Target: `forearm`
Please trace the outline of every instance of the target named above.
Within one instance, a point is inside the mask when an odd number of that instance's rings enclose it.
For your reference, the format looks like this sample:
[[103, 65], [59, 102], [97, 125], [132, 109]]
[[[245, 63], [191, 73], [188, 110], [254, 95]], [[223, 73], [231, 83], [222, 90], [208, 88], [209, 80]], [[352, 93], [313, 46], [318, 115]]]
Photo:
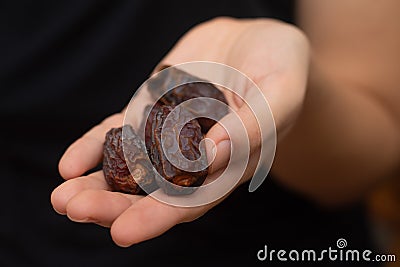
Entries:
[[303, 30], [310, 41], [312, 53], [312, 61], [304, 106], [296, 124], [288, 136], [278, 144], [273, 171], [282, 182], [323, 202], [334, 203], [351, 200], [360, 196], [381, 179], [393, 175], [400, 164], [400, 109], [398, 103], [400, 99], [400, 69], [399, 60], [400, 31], [399, 1], [384, 1], [377, 4], [373, 1], [333, 1], [303, 0], [297, 2], [297, 25]]
[[391, 175], [395, 172], [399, 162], [400, 148], [399, 129], [390, 112], [372, 95], [363, 90], [358, 90], [357, 85], [344, 81], [338, 83], [336, 77], [322, 66], [314, 63], [311, 69], [308, 89], [303, 109], [295, 125], [287, 137], [278, 144], [276, 156], [272, 171], [280, 181], [325, 203], [334, 203], [348, 201], [358, 197], [379, 180]]

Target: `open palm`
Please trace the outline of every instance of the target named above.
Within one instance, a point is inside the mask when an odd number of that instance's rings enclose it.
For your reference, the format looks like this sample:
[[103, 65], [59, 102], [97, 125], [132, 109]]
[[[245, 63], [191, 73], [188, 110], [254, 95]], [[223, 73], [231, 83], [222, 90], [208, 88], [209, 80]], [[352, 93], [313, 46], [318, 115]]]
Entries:
[[[266, 19], [240, 20], [225, 18], [219, 18], [199, 25], [187, 33], [158, 65], [172, 65], [190, 61], [204, 60], [218, 62], [234, 67], [249, 76], [259, 87], [268, 101], [275, 120], [278, 137], [288, 130], [294, 122], [303, 101], [307, 77], [308, 61], [308, 43], [303, 34], [294, 27], [277, 21]], [[101, 171], [95, 172], [86, 176], [80, 176], [100, 163], [101, 159], [105, 134], [111, 127], [120, 127], [123, 122], [123, 113], [118, 113], [108, 118], [85, 134], [68, 148], [59, 163], [60, 174], [67, 180], [53, 191], [51, 199], [54, 208], [58, 213], [66, 215], [73, 221], [99, 224], [110, 228], [113, 240], [120, 246], [128, 246], [160, 235], [178, 223], [191, 221], [201, 216], [214, 206], [221, 202], [224, 198], [203, 206], [188, 208], [178, 207], [165, 204], [149, 196], [137, 196], [110, 191]], [[206, 135], [217, 144], [217, 154], [212, 166], [211, 180], [222, 169], [229, 159], [230, 143], [224, 128], [216, 124]], [[238, 114], [242, 119], [249, 135], [251, 150], [255, 154], [261, 141], [256, 127], [257, 123], [246, 106], [237, 104]], [[241, 181], [249, 181], [257, 163], [257, 155], [250, 155], [249, 165]], [[230, 104], [234, 105], [235, 101], [229, 99]]]

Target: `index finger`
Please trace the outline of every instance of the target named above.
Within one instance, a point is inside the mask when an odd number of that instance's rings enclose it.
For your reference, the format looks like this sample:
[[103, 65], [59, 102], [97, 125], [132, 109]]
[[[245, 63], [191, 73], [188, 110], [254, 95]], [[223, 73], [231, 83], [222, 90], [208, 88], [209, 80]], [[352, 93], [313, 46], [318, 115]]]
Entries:
[[119, 216], [113, 223], [111, 227], [111, 235], [115, 243], [120, 246], [125, 247], [156, 237], [162, 234], [179, 223], [191, 221], [203, 215], [204, 213], [217, 204], [217, 202], [197, 207], [178, 207], [169, 205], [161, 202], [150, 196], [147, 196], [134, 203]]
[[73, 143], [66, 151], [59, 162], [59, 172], [64, 179], [69, 179], [81, 176], [83, 174], [87, 171], [97, 166], [97, 165], [102, 159], [103, 144], [105, 140], [106, 133], [112, 128], [122, 126], [124, 116], [123, 113], [117, 113], [107, 118], [99, 124], [90, 130], [80, 138]]

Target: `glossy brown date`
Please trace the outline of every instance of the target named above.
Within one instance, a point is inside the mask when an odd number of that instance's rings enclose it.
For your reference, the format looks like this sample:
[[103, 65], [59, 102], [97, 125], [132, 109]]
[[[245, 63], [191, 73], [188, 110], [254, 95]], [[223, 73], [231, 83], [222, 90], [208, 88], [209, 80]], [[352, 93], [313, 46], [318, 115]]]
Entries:
[[[113, 190], [133, 194], [146, 194], [139, 185], [140, 184], [148, 192], [154, 190], [156, 186], [151, 162], [148, 160], [143, 142], [135, 133], [130, 125], [126, 125], [119, 128], [113, 128], [107, 132], [103, 152], [103, 172], [106, 180]], [[127, 152], [124, 154], [123, 149]], [[123, 132], [124, 134], [124, 138], [122, 138]], [[128, 170], [131, 169], [132, 173]]]
[[[203, 80], [177, 68], [171, 68], [165, 70], [150, 80], [149, 87], [150, 92], [154, 98], [159, 98], [158, 102], [168, 106], [176, 106], [187, 100], [197, 98], [199, 97], [210, 98], [221, 101], [223, 103], [228, 104], [224, 94], [216, 87], [212, 83], [201, 81]], [[205, 113], [214, 117], [221, 117], [227, 114], [228, 110], [226, 106], [207, 101], [207, 99], [200, 99], [192, 104], [191, 111], [197, 117], [202, 128], [203, 133], [207, 133], [210, 128], [215, 124], [214, 120], [208, 118], [197, 116], [200, 114], [205, 114]], [[173, 87], [176, 84], [183, 84], [168, 91], [167, 90]]]
[[[188, 194], [194, 191], [193, 187], [200, 186], [204, 181], [208, 173], [207, 164], [207, 160], [205, 157], [205, 151], [200, 151], [199, 145], [203, 137], [200, 126], [197, 120], [192, 120], [184, 124], [186, 115], [175, 113], [170, 120], [165, 120], [173, 108], [169, 106], [160, 106], [151, 123], [151, 138], [146, 144], [152, 162], [157, 171], [162, 177], [156, 176], [157, 184], [163, 189], [165, 193], [172, 195], [181, 194]], [[174, 166], [168, 159], [166, 153], [169, 157], [174, 159], [178, 166], [185, 166], [187, 170], [200, 170], [195, 172], [182, 170]], [[178, 156], [179, 150], [188, 161], [184, 162]], [[163, 145], [161, 135], [163, 131], [165, 141]], [[204, 157], [200, 158], [202, 153]], [[181, 186], [182, 188], [175, 186], [176, 185]], [[179, 140], [176, 139], [179, 135]]]
[[[103, 170], [107, 183], [116, 191], [134, 194], [141, 194], [145, 193], [136, 181], [141, 181], [140, 185], [145, 186], [146, 192], [152, 191], [158, 186], [167, 194], [173, 195], [180, 194], [190, 194], [203, 183], [208, 174], [207, 161], [205, 157], [205, 151], [200, 151], [199, 145], [206, 132], [215, 124], [214, 120], [198, 116], [206, 111], [211, 115], [217, 115], [221, 117], [228, 113], [227, 108], [222, 105], [216, 105], [204, 99], [197, 102], [183, 110], [199, 118], [191, 120], [183, 125], [188, 114], [175, 114], [170, 121], [166, 122], [166, 118], [174, 107], [190, 99], [201, 97], [212, 98], [227, 104], [224, 94], [210, 83], [199, 81], [201, 79], [175, 68], [171, 68], [149, 81], [149, 89], [154, 98], [159, 98], [154, 107], [148, 106], [145, 113], [151, 108], [147, 120], [142, 122], [142, 130], [144, 127], [144, 143], [129, 125], [118, 128], [111, 129], [106, 135], [106, 140], [104, 144], [104, 151]], [[185, 164], [186, 170], [199, 170], [197, 171], [185, 171], [174, 166], [167, 158], [174, 158], [178, 166]], [[178, 149], [189, 162], [183, 162], [177, 158]], [[164, 143], [165, 152], [162, 145], [161, 134], [163, 127], [167, 142]], [[179, 83], [184, 84], [164, 93], [172, 86]], [[159, 174], [154, 174], [153, 165]], [[122, 138], [122, 132], [127, 134]], [[126, 152], [124, 156], [123, 146]]]

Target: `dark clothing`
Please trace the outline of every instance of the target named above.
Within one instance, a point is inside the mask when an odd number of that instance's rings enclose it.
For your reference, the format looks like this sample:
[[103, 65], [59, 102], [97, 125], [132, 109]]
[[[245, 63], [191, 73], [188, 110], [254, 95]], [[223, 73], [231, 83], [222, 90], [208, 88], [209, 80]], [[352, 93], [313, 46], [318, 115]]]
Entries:
[[272, 17], [294, 23], [292, 2], [256, 0], [238, 1], [121, 1], [87, 0], [83, 1], [17, 0], [0, 3], [0, 86], [2, 94], [0, 101], [0, 114], [2, 123], [0, 165], [3, 191], [0, 195], [2, 219], [0, 223], [0, 266], [142, 266], [147, 262], [152, 266], [157, 263], [178, 266], [208, 265], [242, 263], [258, 263], [256, 254], [265, 244], [274, 249], [316, 248], [334, 246], [339, 237], [346, 238], [352, 246], [373, 249], [362, 207], [351, 207], [346, 210], [331, 212], [320, 209], [304, 198], [279, 186], [270, 178], [254, 193], [248, 193], [245, 186], [236, 191], [223, 203], [195, 222], [179, 225], [160, 237], [126, 249], [114, 245], [107, 230], [96, 225], [74, 223], [54, 212], [49, 199], [52, 190], [62, 182], [57, 169], [58, 161], [68, 145], [107, 116], [119, 111], [128, 103], [135, 90], [148, 76], [158, 62], [184, 33], [196, 24], [218, 16], [249, 17]]

